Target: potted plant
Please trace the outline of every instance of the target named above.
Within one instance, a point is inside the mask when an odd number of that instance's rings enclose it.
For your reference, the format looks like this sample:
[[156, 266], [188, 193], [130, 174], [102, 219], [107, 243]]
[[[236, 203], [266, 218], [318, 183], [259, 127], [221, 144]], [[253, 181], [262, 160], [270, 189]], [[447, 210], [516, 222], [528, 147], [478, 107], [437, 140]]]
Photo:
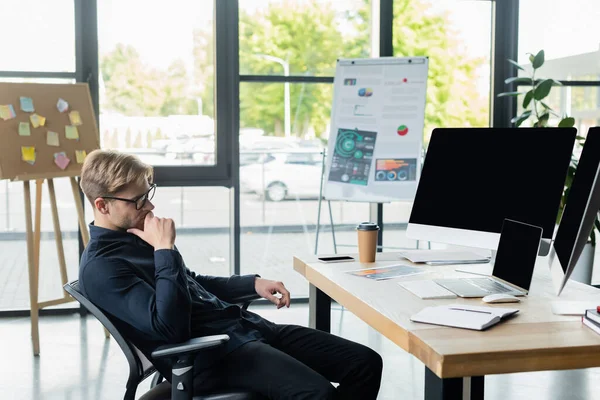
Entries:
[[[542, 79], [536, 75], [540, 67], [544, 64], [545, 58], [544, 50], [540, 50], [536, 55], [528, 53], [531, 70], [527, 76], [518, 76], [507, 78], [504, 83], [508, 84], [513, 83], [520, 84], [521, 87], [525, 86], [526, 90], [501, 93], [497, 96], [513, 96], [522, 100], [521, 104], [523, 109], [522, 113], [511, 119], [517, 128], [526, 121], [531, 121], [531, 125], [535, 127], [547, 127], [552, 116], [559, 118], [558, 127], [573, 127], [575, 122], [573, 117], [559, 115], [544, 101], [549, 95], [553, 86], [562, 86], [560, 82], [550, 78]], [[574, 271], [571, 278], [590, 285], [596, 241], [596, 230], [600, 231], [600, 222], [597, 214], [590, 237]], [[572, 154], [571, 161], [568, 171], [565, 186], [561, 200], [557, 217], [557, 225], [560, 221], [570, 191], [570, 187], [578, 165], [578, 155], [585, 141], [585, 137], [577, 135], [575, 147], [577, 151]], [[513, 60], [507, 60], [521, 71], [527, 74], [527, 70]]]

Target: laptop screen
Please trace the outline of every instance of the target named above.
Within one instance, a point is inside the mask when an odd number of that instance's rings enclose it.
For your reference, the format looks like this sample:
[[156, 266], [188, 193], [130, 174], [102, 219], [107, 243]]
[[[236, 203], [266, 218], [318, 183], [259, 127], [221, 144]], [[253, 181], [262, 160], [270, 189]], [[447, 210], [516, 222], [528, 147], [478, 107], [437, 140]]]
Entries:
[[500, 239], [493, 270], [493, 276], [499, 278], [520, 288], [528, 291], [530, 287], [531, 282], [542, 234], [542, 228], [532, 225], [523, 223], [505, 218], [502, 228]]

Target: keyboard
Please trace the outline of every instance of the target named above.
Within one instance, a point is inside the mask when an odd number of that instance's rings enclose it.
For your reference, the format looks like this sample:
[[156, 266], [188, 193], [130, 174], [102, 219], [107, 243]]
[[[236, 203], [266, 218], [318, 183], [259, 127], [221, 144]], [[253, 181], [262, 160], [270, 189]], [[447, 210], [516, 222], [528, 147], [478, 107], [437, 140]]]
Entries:
[[465, 281], [490, 293], [505, 293], [514, 291], [514, 290], [503, 285], [491, 279], [483, 278], [474, 278], [472, 279], [466, 278]]
[[431, 280], [414, 280], [416, 281], [398, 282], [398, 284], [418, 297], [422, 299], [452, 299], [457, 298], [456, 294], [439, 285]]

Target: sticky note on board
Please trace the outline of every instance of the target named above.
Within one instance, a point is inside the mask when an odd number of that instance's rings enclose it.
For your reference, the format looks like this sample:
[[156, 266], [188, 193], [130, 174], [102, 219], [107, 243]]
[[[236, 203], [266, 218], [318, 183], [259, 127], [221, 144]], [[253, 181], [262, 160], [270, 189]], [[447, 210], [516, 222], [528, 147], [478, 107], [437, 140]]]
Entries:
[[20, 106], [22, 111], [27, 112], [35, 112], [34, 108], [33, 101], [30, 97], [22, 97], [24, 96], [20, 97]]
[[0, 118], [4, 120], [6, 120], [10, 119], [10, 112], [8, 106], [9, 105], [0, 105]]
[[22, 156], [22, 160], [27, 162], [31, 164], [32, 166], [35, 162], [36, 156], [35, 151], [35, 147], [29, 146], [22, 146], [21, 149]]
[[65, 134], [67, 139], [70, 139], [79, 140], [79, 136], [78, 131], [76, 126], [67, 125], [66, 127], [65, 125]]
[[4, 120], [8, 120], [16, 117], [16, 114], [12, 105], [13, 104], [9, 104], [7, 105], [0, 105], [0, 117]]
[[84, 161], [87, 155], [86, 151], [84, 150], [75, 150], [76, 158], [78, 164], [82, 164]]
[[31, 133], [30, 126], [29, 122], [21, 122], [19, 123], [18, 134], [21, 136], [31, 136]]
[[40, 126], [44, 126], [45, 124], [46, 118], [37, 114], [33, 114], [30, 116], [30, 120], [34, 128], [36, 128]]
[[77, 126], [82, 125], [82, 121], [80, 115], [78, 111], [71, 111], [69, 114], [71, 125]]
[[59, 98], [57, 103], [57, 107], [58, 111], [62, 113], [68, 110], [69, 104], [64, 99], [60, 98]]
[[49, 131], [47, 133], [47, 145], [52, 146], [59, 146], [59, 135], [57, 132]]
[[66, 156], [65, 152], [54, 153], [54, 161], [57, 166], [62, 170], [66, 169], [70, 162], [70, 159]]

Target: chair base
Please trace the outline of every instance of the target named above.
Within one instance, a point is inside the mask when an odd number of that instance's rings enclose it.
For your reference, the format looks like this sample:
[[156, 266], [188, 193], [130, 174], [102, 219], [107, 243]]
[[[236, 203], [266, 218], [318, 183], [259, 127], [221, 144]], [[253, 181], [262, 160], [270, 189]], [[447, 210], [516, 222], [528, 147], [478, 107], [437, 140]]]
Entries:
[[[263, 398], [259, 396], [248, 392], [236, 391], [232, 390], [230, 391], [217, 391], [201, 395], [197, 395], [193, 397], [193, 400], [258, 400]], [[171, 400], [171, 386], [169, 382], [163, 381], [142, 396], [141, 396], [139, 400]]]

